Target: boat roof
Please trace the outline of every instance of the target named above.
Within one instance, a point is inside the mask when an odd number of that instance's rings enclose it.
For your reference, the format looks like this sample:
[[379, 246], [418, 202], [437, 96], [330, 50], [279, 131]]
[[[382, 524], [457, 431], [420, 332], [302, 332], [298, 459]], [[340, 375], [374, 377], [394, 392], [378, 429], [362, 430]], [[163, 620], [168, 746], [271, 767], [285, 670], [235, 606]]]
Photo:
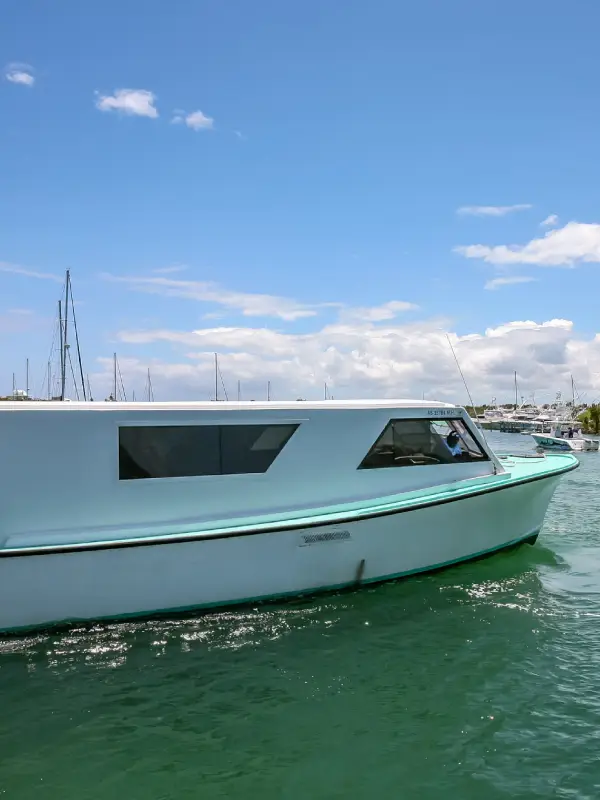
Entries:
[[330, 410], [340, 410], [414, 408], [462, 408], [457, 405], [443, 402], [405, 399], [396, 400], [359, 400], [283, 401], [241, 401], [163, 402], [65, 401], [0, 401], [0, 411], [72, 411], [79, 410], [105, 412], [116, 411], [206, 411], [289, 410], [297, 410], [301, 408], [309, 410], [325, 409]]

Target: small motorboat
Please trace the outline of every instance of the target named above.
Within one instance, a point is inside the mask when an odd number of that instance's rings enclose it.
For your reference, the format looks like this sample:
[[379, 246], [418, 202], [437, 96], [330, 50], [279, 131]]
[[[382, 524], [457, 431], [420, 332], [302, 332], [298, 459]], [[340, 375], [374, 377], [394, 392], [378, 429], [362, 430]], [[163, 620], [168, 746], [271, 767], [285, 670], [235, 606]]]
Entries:
[[583, 435], [581, 424], [570, 421], [568, 422], [558, 423], [549, 434], [543, 433], [532, 433], [531, 435], [535, 442], [538, 448], [550, 451], [561, 451], [565, 452], [572, 451], [576, 452], [593, 451], [599, 451], [600, 440], [590, 438]]

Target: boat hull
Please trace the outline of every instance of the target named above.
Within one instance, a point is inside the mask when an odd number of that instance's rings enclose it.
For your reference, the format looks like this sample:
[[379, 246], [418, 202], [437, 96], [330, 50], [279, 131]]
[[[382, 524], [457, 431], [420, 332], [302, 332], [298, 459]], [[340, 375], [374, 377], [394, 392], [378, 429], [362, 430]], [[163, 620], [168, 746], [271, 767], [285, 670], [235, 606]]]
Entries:
[[213, 537], [201, 536], [183, 541], [154, 544], [135, 542], [39, 554], [3, 554], [0, 560], [0, 631], [7, 632], [84, 621], [105, 620], [264, 601], [379, 582], [440, 568], [486, 555], [535, 538], [542, 525], [545, 513], [560, 476], [555, 475], [462, 497], [344, 522]]

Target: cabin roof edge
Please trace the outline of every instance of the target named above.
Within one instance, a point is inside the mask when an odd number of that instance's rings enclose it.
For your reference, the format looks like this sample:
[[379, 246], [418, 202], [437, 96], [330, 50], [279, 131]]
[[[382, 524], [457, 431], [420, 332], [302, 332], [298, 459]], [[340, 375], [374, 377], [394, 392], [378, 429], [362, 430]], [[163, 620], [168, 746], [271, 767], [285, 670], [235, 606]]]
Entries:
[[322, 409], [333, 410], [385, 409], [406, 408], [462, 408], [459, 405], [440, 401], [431, 401], [404, 399], [384, 400], [350, 400], [334, 401], [330, 400], [312, 401], [214, 401], [202, 402], [192, 401], [170, 402], [110, 402], [98, 401], [94, 402], [76, 401], [4, 401], [0, 403], [0, 411], [54, 411], [81, 410], [102, 412], [121, 411], [202, 411], [297, 410], [301, 409], [314, 410]]

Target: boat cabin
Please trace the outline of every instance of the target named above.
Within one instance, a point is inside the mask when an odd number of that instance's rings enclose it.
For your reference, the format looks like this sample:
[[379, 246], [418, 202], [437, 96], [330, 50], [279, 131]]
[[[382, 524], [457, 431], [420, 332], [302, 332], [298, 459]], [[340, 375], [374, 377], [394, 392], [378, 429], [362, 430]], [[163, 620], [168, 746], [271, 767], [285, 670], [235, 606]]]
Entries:
[[92, 537], [111, 538], [208, 529], [221, 522], [335, 506], [416, 491], [505, 471], [464, 409], [453, 405], [419, 401], [321, 402], [118, 403], [7, 402], [0, 405], [1, 476], [3, 501], [0, 512], [0, 546], [78, 541]]

